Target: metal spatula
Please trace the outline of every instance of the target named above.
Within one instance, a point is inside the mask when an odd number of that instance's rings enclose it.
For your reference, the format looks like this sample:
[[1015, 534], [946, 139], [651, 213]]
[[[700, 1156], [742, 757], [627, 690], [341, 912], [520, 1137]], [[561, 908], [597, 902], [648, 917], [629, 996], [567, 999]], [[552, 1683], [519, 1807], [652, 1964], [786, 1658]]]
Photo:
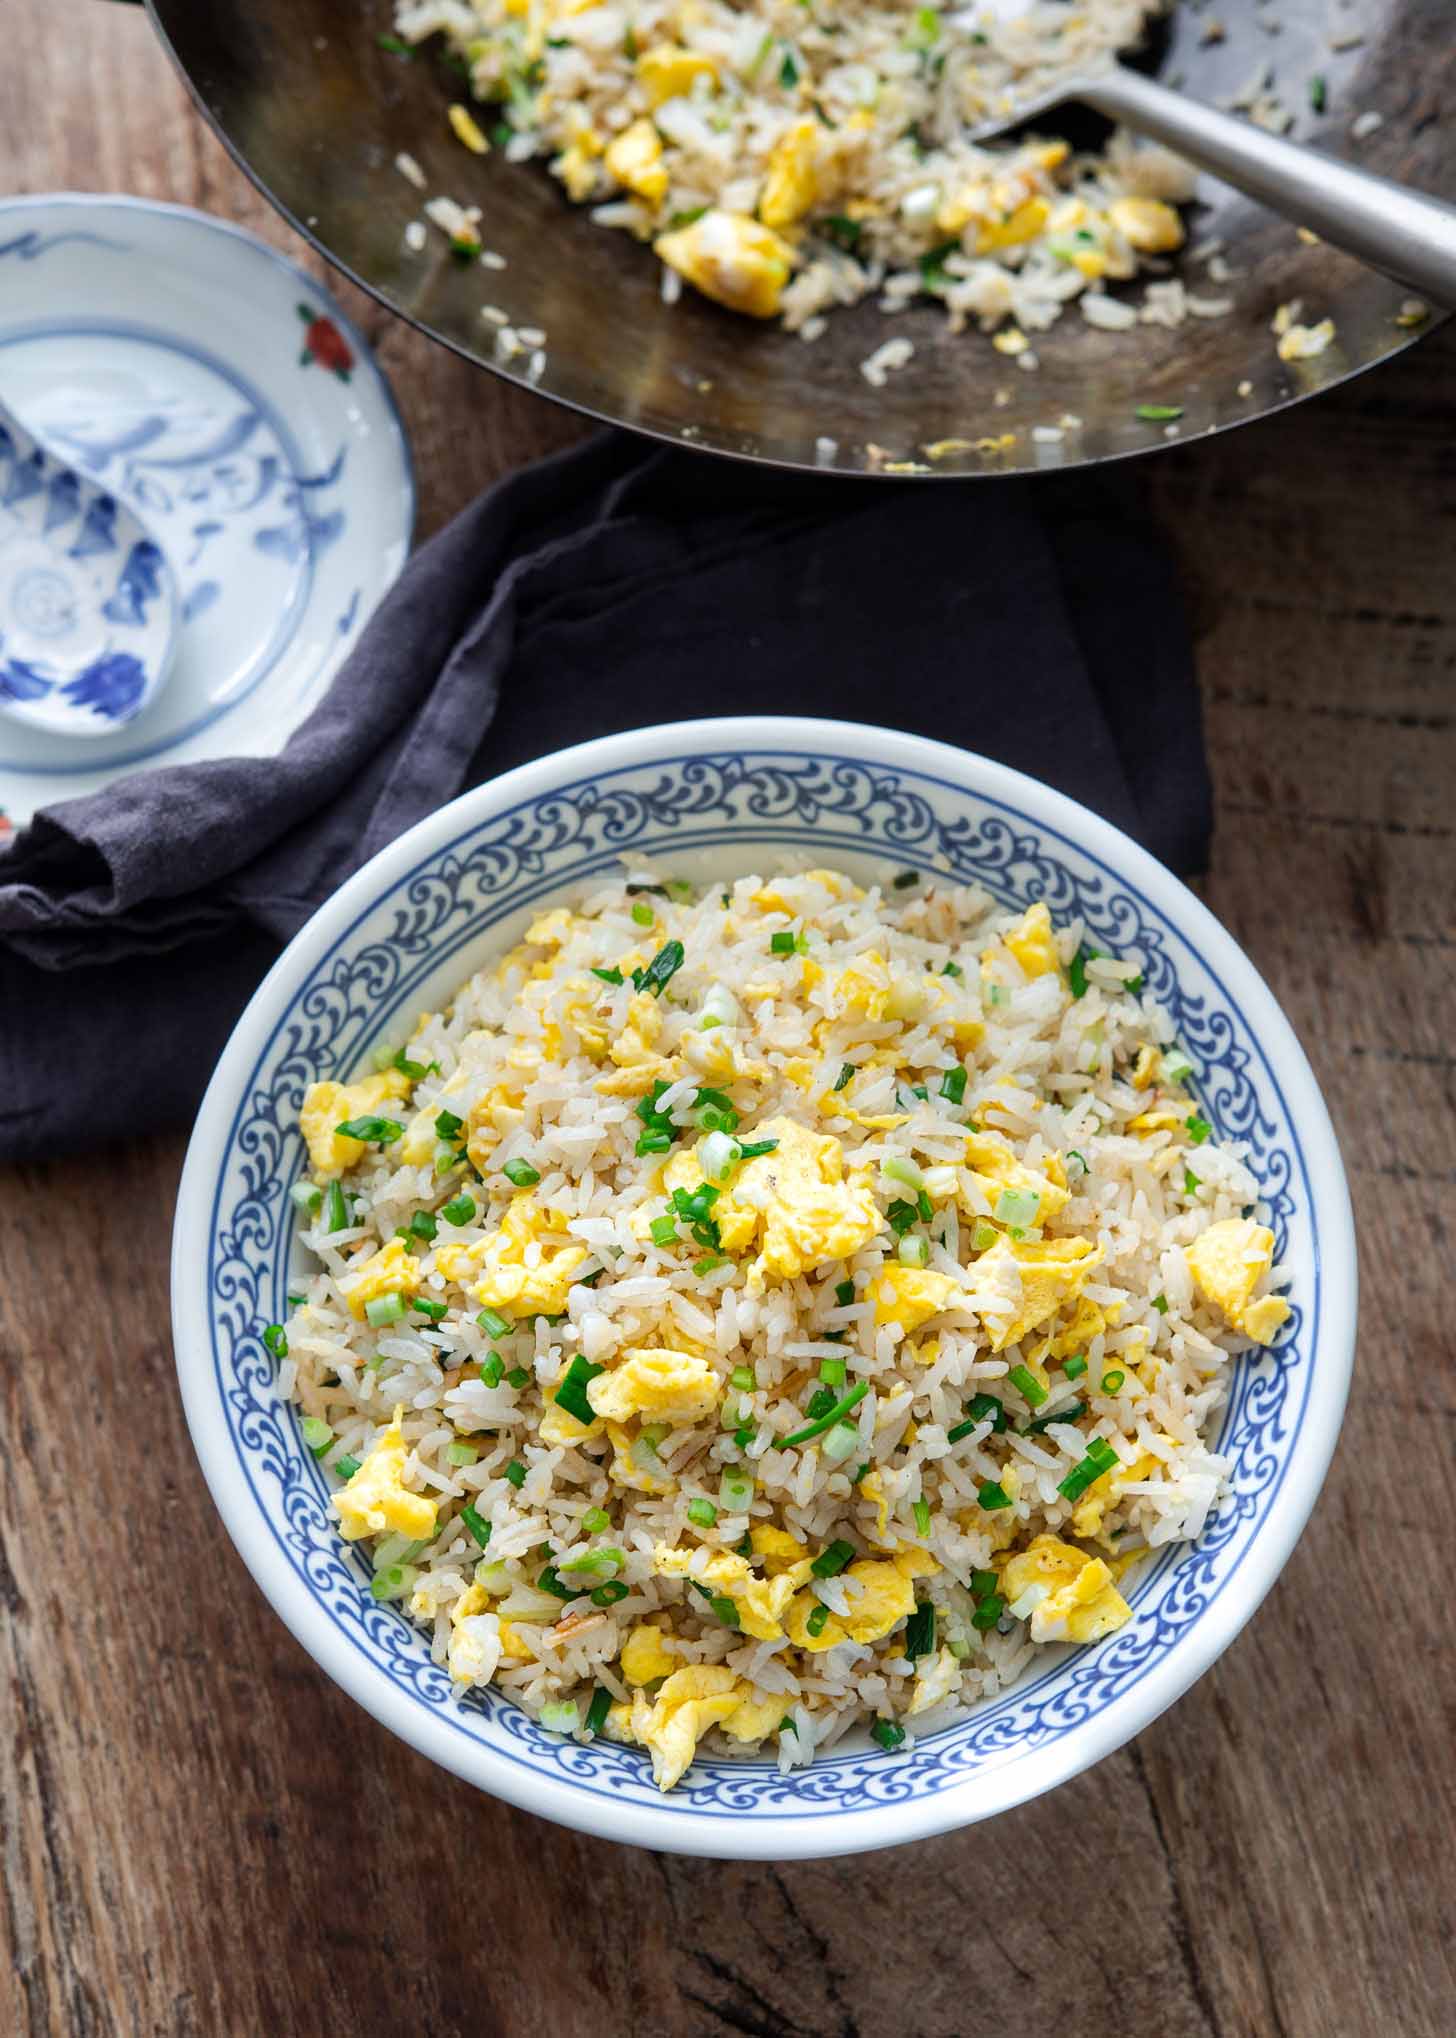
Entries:
[[[1456, 307], [1456, 207], [1267, 131], [1235, 115], [1195, 101], [1123, 65], [1113, 65], [1018, 101], [1000, 117], [971, 129], [971, 139], [980, 143], [1038, 124], [1067, 101], [1077, 102], [1173, 149], [1186, 160], [1376, 268], [1416, 288], [1444, 307]], [[984, 11], [1005, 22], [1027, 13], [1038, 0], [983, 0]]]

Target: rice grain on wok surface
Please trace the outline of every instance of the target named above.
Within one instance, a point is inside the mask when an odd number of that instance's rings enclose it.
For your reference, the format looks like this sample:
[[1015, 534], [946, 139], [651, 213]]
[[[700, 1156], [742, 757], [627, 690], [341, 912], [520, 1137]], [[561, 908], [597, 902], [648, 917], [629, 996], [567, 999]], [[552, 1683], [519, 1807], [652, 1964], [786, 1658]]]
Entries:
[[457, 102], [448, 115], [474, 153], [502, 147], [511, 160], [543, 157], [571, 200], [592, 208], [596, 221], [651, 243], [670, 271], [731, 310], [814, 332], [823, 313], [877, 291], [890, 310], [925, 292], [944, 301], [953, 323], [1031, 332], [1048, 328], [1074, 298], [1086, 297], [1094, 324], [1137, 320], [1105, 290], [1163, 262], [1185, 239], [1176, 204], [1192, 197], [1192, 172], [1164, 149], [1115, 135], [1104, 154], [1076, 155], [1054, 135], [975, 145], [968, 132], [1068, 75], [1092, 72], [1137, 41], [1158, 0], [1085, 0], [1085, 5], [1043, 4], [1008, 23], [991, 7], [824, 0], [597, 0], [400, 0], [398, 32], [411, 45], [442, 34], [482, 117]]
[[643, 870], [539, 914], [521, 943], [354, 1083], [314, 1082], [300, 1114], [311, 1171], [295, 1192], [314, 1271], [270, 1341], [310, 1446], [343, 1481], [332, 1497], [344, 1537], [370, 1543], [375, 1592], [420, 1622], [461, 1690], [494, 1682], [556, 1731], [640, 1744], [667, 1790], [700, 1746], [803, 1764], [858, 1722], [893, 1749], [1018, 1676], [1039, 1644], [1095, 1641], [1129, 1617], [1120, 1583], [1141, 1554], [1201, 1530], [1225, 1471], [1207, 1444], [1237, 1351], [1272, 1339], [1287, 1313], [1249, 1169], [1201, 1118], [1168, 1018], [1142, 996], [1135, 962], [1097, 954], [1039, 905], [1011, 914], [978, 888], [930, 887], [907, 872], [868, 889], [822, 868], [699, 886]]

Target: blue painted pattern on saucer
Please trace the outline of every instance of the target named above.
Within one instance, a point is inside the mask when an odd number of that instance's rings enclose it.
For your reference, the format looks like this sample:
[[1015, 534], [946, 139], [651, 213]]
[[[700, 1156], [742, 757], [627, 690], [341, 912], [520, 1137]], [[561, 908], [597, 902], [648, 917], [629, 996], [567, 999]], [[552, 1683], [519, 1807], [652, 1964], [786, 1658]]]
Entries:
[[[1323, 1286], [1310, 1175], [1279, 1074], [1228, 983], [1154, 899], [1064, 833], [1010, 803], [926, 772], [829, 752], [703, 749], [626, 764], [546, 791], [460, 828], [374, 893], [293, 990], [231, 1093], [239, 1099], [208, 1193], [206, 1301], [211, 1337], [209, 1400], [220, 1412], [248, 1496], [249, 1534], [261, 1524], [288, 1574], [308, 1593], [318, 1625], [387, 1689], [465, 1741], [604, 1803], [727, 1821], [832, 1820], [929, 1799], [1016, 1762], [1056, 1766], [1066, 1740], [1156, 1675], [1206, 1621], [1230, 1634], [1239, 1621], [1223, 1607], [1268, 1525], [1310, 1409]], [[804, 854], [860, 872], [907, 866], [950, 883], [980, 883], [1008, 905], [1044, 898], [1056, 916], [1081, 915], [1098, 946], [1136, 961], [1195, 1065], [1200, 1108], [1222, 1136], [1244, 1142], [1283, 1261], [1292, 1269], [1292, 1316], [1276, 1348], [1238, 1361], [1216, 1446], [1231, 1462], [1230, 1488], [1198, 1540], [1157, 1554], [1127, 1584], [1134, 1619], [1092, 1648], [1045, 1651], [1021, 1683], [897, 1756], [852, 1739], [786, 1776], [765, 1761], [699, 1758], [676, 1793], [660, 1801], [639, 1751], [558, 1738], [496, 1692], [456, 1697], [421, 1634], [394, 1609], [371, 1600], [366, 1567], [336, 1535], [326, 1481], [302, 1442], [295, 1411], [280, 1397], [262, 1329], [285, 1314], [294, 1228], [288, 1189], [303, 1167], [296, 1111], [313, 1078], [355, 1074], [379, 1041], [403, 1036], [414, 1013], [443, 999], [517, 928], [534, 905], [634, 856], [671, 857], [686, 876], [730, 875]]]

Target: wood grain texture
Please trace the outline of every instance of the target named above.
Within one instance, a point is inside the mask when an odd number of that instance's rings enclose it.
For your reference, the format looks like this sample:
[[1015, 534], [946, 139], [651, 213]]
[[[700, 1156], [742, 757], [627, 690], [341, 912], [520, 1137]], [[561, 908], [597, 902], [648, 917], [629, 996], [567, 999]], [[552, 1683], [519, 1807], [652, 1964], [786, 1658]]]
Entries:
[[[1158, 459], [1143, 474], [1155, 511], [1180, 552], [1193, 601], [1220, 818], [1207, 898], [1274, 986], [1325, 1084], [1350, 1169], [1360, 1235], [1364, 1338], [1345, 1438], [1315, 1520], [1261, 1614], [1195, 1691], [1117, 1757], [995, 1824], [892, 1855], [775, 1869], [659, 1858], [567, 1834], [478, 1796], [403, 1748], [326, 1682], [261, 1600], [216, 1520], [185, 1435], [169, 1347], [166, 1252], [182, 1143], [156, 1142], [0, 1177], [0, 1630], [8, 1708], [0, 1741], [0, 2033], [53, 2034], [454, 2033], [789, 2038], [1074, 2030], [1082, 2038], [1446, 2034], [1456, 2025], [1452, 1943], [1453, 1728], [1449, 1596], [1440, 1583], [1451, 1521], [1456, 1069], [1449, 1043], [1456, 974], [1456, 479], [1450, 461], [1456, 346], [1445, 336], [1313, 409]], [[190, 201], [298, 249], [196, 118], [137, 13], [54, 5], [8, 0], [0, 95], [0, 158], [12, 189], [125, 189]], [[418, 463], [425, 532], [511, 466], [576, 436], [575, 422], [471, 371], [344, 289], [399, 392]]]

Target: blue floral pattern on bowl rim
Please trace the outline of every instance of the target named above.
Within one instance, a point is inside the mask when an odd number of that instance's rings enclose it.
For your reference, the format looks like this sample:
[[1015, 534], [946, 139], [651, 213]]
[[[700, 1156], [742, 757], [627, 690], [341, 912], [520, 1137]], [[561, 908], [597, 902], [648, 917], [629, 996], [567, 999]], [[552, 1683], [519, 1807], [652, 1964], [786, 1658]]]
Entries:
[[[1231, 1588], [1281, 1490], [1310, 1407], [1325, 1288], [1310, 1169], [1279, 1079], [1234, 996], [1182, 932], [1133, 882], [1064, 832], [1003, 799], [934, 773], [834, 750], [712, 747], [713, 724], [686, 725], [703, 747], [592, 772], [467, 822], [372, 896], [307, 973], [246, 1068], [210, 1194], [206, 1304], [211, 1340], [207, 1394], [217, 1399], [253, 1506], [317, 1614], [396, 1691], [496, 1757], [613, 1805], [660, 1811], [654, 1844], [679, 1845], [659, 1818], [680, 1808], [710, 1820], [835, 1820], [934, 1797], [1012, 1760], [1056, 1764], [1057, 1745], [1104, 1709], [1131, 1696]], [[818, 860], [910, 866], [951, 882], [978, 882], [1010, 905], [1044, 897], [1055, 915], [1080, 914], [1103, 947], [1139, 961], [1150, 990], [1168, 1009], [1196, 1069], [1200, 1106], [1222, 1135], [1246, 1141], [1281, 1255], [1295, 1267], [1292, 1317], [1275, 1350], [1239, 1360], [1216, 1445], [1232, 1459], [1231, 1489], [1196, 1542], [1164, 1550], [1129, 1587], [1135, 1618], [1095, 1647], [1045, 1653], [1021, 1681], [899, 1757], [849, 1742], [785, 1776], [772, 1763], [700, 1758], [671, 1799], [660, 1800], [640, 1751], [559, 1739], [495, 1691], [456, 1698], [419, 1629], [367, 1593], [368, 1570], [334, 1532], [326, 1479], [301, 1442], [295, 1411], [280, 1399], [260, 1331], [284, 1313], [293, 1227], [288, 1185], [301, 1171], [296, 1112], [307, 1081], [356, 1071], [375, 1042], [402, 1034], [406, 1018], [460, 981], [538, 901], [636, 856], [713, 857], [720, 871], [806, 850]], [[915, 739], [893, 739], [937, 761], [959, 755]], [[932, 1818], [928, 1831], [980, 1815], [969, 1809]], [[576, 1822], [611, 1831], [610, 1811], [595, 1810]], [[851, 1844], [884, 1844], [898, 1835], [858, 1831]], [[1012, 787], [1030, 782], [967, 758]], [[467, 1751], [456, 1749], [451, 1765], [476, 1774]], [[1036, 787], [1071, 819], [1081, 810]], [[486, 1786], [517, 1795], [503, 1771]], [[844, 736], [842, 724], [791, 724]], [[1152, 861], [1109, 830], [1131, 858]], [[175, 1285], [196, 1280], [178, 1264]]]

